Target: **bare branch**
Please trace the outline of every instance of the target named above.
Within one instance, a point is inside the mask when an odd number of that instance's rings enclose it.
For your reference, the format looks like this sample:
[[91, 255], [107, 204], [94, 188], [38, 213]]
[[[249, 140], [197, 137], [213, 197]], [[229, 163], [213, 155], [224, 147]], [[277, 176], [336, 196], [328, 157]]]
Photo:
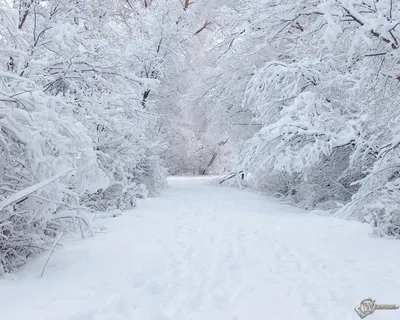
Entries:
[[194, 35], [197, 35], [205, 29], [212, 23], [210, 22], [208, 22], [206, 21], [203, 26], [203, 27], [199, 29], [199, 30], [194, 33]]

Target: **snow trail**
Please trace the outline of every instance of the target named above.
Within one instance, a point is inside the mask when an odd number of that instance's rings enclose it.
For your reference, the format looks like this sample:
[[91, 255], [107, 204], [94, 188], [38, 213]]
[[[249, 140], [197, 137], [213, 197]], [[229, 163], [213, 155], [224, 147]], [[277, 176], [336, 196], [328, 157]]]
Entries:
[[[400, 304], [400, 242], [368, 237], [370, 227], [360, 223], [311, 214], [269, 198], [230, 188], [210, 186], [206, 178], [170, 178], [170, 186], [160, 197], [139, 202], [138, 208], [114, 219], [104, 219], [108, 232], [82, 241], [68, 242], [52, 256], [43, 279], [39, 277], [47, 255], [40, 256], [19, 272], [14, 280], [0, 280], [0, 310], [2, 319], [23, 320], [190, 320], [315, 319], [359, 319], [353, 308], [364, 299], [370, 297], [382, 304]], [[369, 319], [400, 319], [400, 310], [388, 311], [376, 311]]]

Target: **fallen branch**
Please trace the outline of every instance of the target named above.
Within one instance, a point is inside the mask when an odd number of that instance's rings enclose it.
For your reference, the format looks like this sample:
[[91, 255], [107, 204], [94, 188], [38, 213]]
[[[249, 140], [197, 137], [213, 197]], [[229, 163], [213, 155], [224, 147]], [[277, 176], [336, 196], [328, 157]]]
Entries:
[[[232, 179], [233, 178], [237, 177], [238, 179], [239, 175], [241, 180], [245, 179], [244, 178], [244, 174], [243, 171], [238, 171], [240, 172], [234, 172], [227, 175], [219, 181], [219, 184], [222, 184], [227, 181]], [[239, 184], [240, 186], [240, 181]]]

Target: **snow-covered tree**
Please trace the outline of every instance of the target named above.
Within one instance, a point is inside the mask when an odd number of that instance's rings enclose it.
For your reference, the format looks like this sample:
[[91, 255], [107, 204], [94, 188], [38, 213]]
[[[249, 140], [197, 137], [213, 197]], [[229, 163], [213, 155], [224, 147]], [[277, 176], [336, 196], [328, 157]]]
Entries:
[[3, 53], [0, 68], [0, 179], [0, 272], [10, 272], [25, 262], [26, 258], [42, 250], [57, 233], [76, 225], [88, 224], [84, 214], [87, 209], [80, 204], [80, 197], [88, 193], [92, 193], [108, 184], [107, 178], [98, 165], [97, 158], [92, 146], [92, 142], [85, 127], [72, 116], [68, 109], [72, 107], [58, 97], [48, 96], [34, 79], [26, 78], [23, 72], [27, 66], [31, 52], [26, 34], [21, 31], [22, 21], [17, 12], [4, 3], [0, 5], [1, 27], [0, 41]]
[[[201, 60], [211, 71], [199, 72], [198, 96], [191, 99], [204, 105], [205, 125], [208, 129], [215, 120], [217, 130], [200, 129], [204, 134], [203, 141], [225, 131], [229, 137], [241, 135], [245, 139], [252, 136], [244, 145], [236, 139], [234, 144], [239, 153], [236, 172], [244, 172], [248, 184], [256, 188], [285, 196], [308, 208], [318, 206], [334, 209], [341, 208], [338, 213], [373, 223], [378, 234], [398, 235], [399, 225], [395, 198], [398, 193], [397, 168], [399, 159], [397, 155], [398, 111], [399, 46], [400, 14], [399, 4], [392, 1], [337, 1], [323, 0], [234, 2], [214, 4], [212, 15], [215, 26], [209, 42], [218, 39], [218, 43], [208, 51], [210, 59]], [[233, 126], [237, 114], [244, 115], [247, 132], [243, 132], [243, 126]]]
[[[158, 110], [147, 108], [146, 93], [157, 88], [160, 84], [159, 79], [142, 74], [146, 66], [146, 61], [133, 61], [132, 57], [138, 52], [142, 53], [143, 43], [137, 41], [131, 31], [142, 23], [137, 17], [138, 12], [131, 3], [117, 0], [108, 2], [69, 0], [50, 1], [15, 1], [12, 6], [7, 2], [1, 2], [1, 16], [0, 39], [2, 51], [0, 105], [2, 109], [1, 132], [2, 157], [0, 161], [2, 187], [1, 191], [0, 238], [0, 264], [6, 273], [24, 263], [27, 257], [40, 251], [58, 234], [79, 224], [81, 230], [90, 224], [83, 214], [91, 210], [126, 209], [135, 205], [137, 198], [157, 193], [164, 184], [164, 171], [160, 164], [162, 148], [158, 136], [153, 133], [160, 117]], [[147, 34], [143, 38], [151, 38], [156, 36]], [[149, 10], [156, 4], [152, 1]]]

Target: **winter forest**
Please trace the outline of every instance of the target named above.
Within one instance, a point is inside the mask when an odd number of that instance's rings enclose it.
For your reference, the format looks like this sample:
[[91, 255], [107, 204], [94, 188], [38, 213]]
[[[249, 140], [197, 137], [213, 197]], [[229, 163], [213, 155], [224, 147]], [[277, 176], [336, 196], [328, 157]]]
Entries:
[[157, 196], [166, 185], [167, 175], [219, 175], [217, 184], [244, 188], [281, 199], [308, 210], [324, 210], [335, 216], [370, 224], [374, 236], [400, 238], [400, 2], [396, 0], [202, 0], [190, 2], [183, 0], [0, 0], [0, 274], [13, 272], [39, 253], [50, 248], [58, 237], [65, 234], [90, 235], [95, 227], [94, 217], [135, 208], [138, 199]]

